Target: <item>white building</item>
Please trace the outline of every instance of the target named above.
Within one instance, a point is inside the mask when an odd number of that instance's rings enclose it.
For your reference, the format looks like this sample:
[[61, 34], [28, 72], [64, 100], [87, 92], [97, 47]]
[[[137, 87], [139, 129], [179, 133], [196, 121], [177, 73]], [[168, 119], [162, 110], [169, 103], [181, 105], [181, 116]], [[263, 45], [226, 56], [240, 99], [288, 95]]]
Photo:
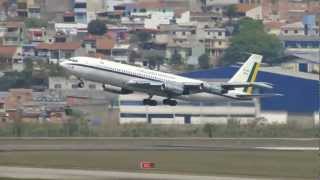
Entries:
[[[143, 94], [134, 94], [130, 95], [123, 95], [119, 96], [119, 105], [120, 115], [119, 113], [120, 124], [133, 123], [167, 124], [203, 124], [207, 123], [224, 124], [228, 123], [229, 120], [238, 120], [240, 123], [245, 124], [254, 120], [256, 116], [256, 109], [253, 102], [239, 103], [233, 103], [217, 102], [209, 104], [207, 103], [200, 103], [180, 102], [178, 106], [173, 107], [169, 106], [159, 105], [154, 107], [142, 105], [142, 99], [146, 98], [147, 96]], [[158, 97], [153, 97], [160, 102], [163, 98]]]
[[55, 23], [55, 30], [56, 32], [61, 31], [68, 35], [77, 35], [79, 33], [83, 32], [87, 32], [87, 24], [77, 23]]

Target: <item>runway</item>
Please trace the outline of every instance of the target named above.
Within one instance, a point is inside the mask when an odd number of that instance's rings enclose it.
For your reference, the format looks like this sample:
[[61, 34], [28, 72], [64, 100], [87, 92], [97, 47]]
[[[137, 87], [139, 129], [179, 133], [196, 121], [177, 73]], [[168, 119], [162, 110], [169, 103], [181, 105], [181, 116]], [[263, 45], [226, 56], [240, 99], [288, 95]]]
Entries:
[[[149, 173], [130, 172], [112, 171], [87, 170], [63, 169], [41, 168], [34, 168], [16, 167], [0, 166], [0, 177], [28, 179], [53, 179], [57, 180], [62, 179], [73, 179], [78, 180], [85, 179], [101, 179], [120, 180], [124, 179], [128, 180], [131, 179], [136, 180], [140, 179], [157, 180], [272, 180], [266, 178], [252, 178], [238, 177], [232, 176], [234, 177], [220, 176], [199, 176], [191, 175], [171, 174]], [[271, 178], [273, 180], [277, 180], [277, 178]]]
[[125, 138], [0, 138], [0, 152], [19, 151], [128, 151], [126, 150], [135, 151], [214, 151], [254, 151], [267, 151], [271, 150], [276, 151], [315, 151], [319, 150], [319, 139], [311, 138], [129, 138], [123, 137]]

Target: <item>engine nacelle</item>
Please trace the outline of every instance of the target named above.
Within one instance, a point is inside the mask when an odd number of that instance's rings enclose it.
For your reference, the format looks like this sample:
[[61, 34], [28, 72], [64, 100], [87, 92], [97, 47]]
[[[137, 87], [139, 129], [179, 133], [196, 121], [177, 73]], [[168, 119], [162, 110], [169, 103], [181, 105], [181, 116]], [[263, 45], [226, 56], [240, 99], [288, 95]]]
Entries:
[[206, 83], [204, 84], [202, 84], [201, 87], [203, 90], [204, 91], [208, 93], [217, 94], [224, 94], [228, 92], [229, 91], [219, 86], [209, 85], [211, 84]]
[[175, 94], [177, 95], [181, 95], [185, 94], [185, 90], [183, 86], [179, 85], [176, 85], [172, 83], [165, 83], [167, 84], [163, 84], [162, 89], [163, 87], [163, 90], [169, 93]]
[[104, 84], [103, 87], [104, 91], [113, 93], [118, 94], [126, 95], [127, 94], [132, 94], [133, 92], [133, 91], [119, 87], [110, 85], [108, 84]]

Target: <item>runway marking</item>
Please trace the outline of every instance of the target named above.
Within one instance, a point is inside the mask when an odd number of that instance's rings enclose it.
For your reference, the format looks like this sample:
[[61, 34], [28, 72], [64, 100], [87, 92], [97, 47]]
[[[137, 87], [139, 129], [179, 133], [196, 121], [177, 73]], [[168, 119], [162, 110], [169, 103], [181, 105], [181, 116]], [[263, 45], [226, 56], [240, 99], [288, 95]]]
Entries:
[[[86, 179], [101, 179], [110, 178], [119, 180], [124, 179], [135, 179], [164, 180], [199, 180], [197, 179], [204, 180], [277, 180], [274, 178], [254, 178], [238, 177], [232, 176], [234, 177], [220, 176], [207, 176], [189, 175], [171, 174], [149, 173], [128, 172], [112, 171], [88, 170], [64, 169], [42, 168], [17, 167], [4, 166], [0, 166], [0, 177], [15, 178], [40, 179], [73, 179], [77, 180]], [[279, 179], [284, 179], [282, 178], [276, 178]]]
[[256, 149], [272, 150], [290, 151], [320, 151], [320, 148], [318, 147], [256, 147]]

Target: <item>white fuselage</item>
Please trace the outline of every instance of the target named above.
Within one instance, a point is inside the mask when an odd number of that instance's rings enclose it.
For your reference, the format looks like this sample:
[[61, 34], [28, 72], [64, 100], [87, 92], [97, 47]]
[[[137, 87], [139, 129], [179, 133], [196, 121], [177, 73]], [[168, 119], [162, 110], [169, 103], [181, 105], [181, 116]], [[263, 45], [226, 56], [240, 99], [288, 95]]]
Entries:
[[[128, 82], [133, 79], [137, 80], [148, 80], [165, 83], [186, 84], [201, 84], [206, 82], [199, 80], [184, 77], [168, 73], [156, 71], [134, 66], [101, 59], [86, 57], [77, 57], [61, 62], [60, 65], [66, 69], [72, 74], [82, 79], [101, 83], [128, 89], [134, 91], [141, 92], [154, 95], [166, 97], [166, 94], [161, 91], [152, 91], [151, 93], [149, 89], [136, 89], [127, 85]], [[223, 100], [227, 101], [233, 100], [232, 97], [223, 96], [207, 93], [195, 93], [197, 94], [184, 95], [173, 97], [176, 99], [191, 101], [209, 102], [215, 101], [219, 101]]]

